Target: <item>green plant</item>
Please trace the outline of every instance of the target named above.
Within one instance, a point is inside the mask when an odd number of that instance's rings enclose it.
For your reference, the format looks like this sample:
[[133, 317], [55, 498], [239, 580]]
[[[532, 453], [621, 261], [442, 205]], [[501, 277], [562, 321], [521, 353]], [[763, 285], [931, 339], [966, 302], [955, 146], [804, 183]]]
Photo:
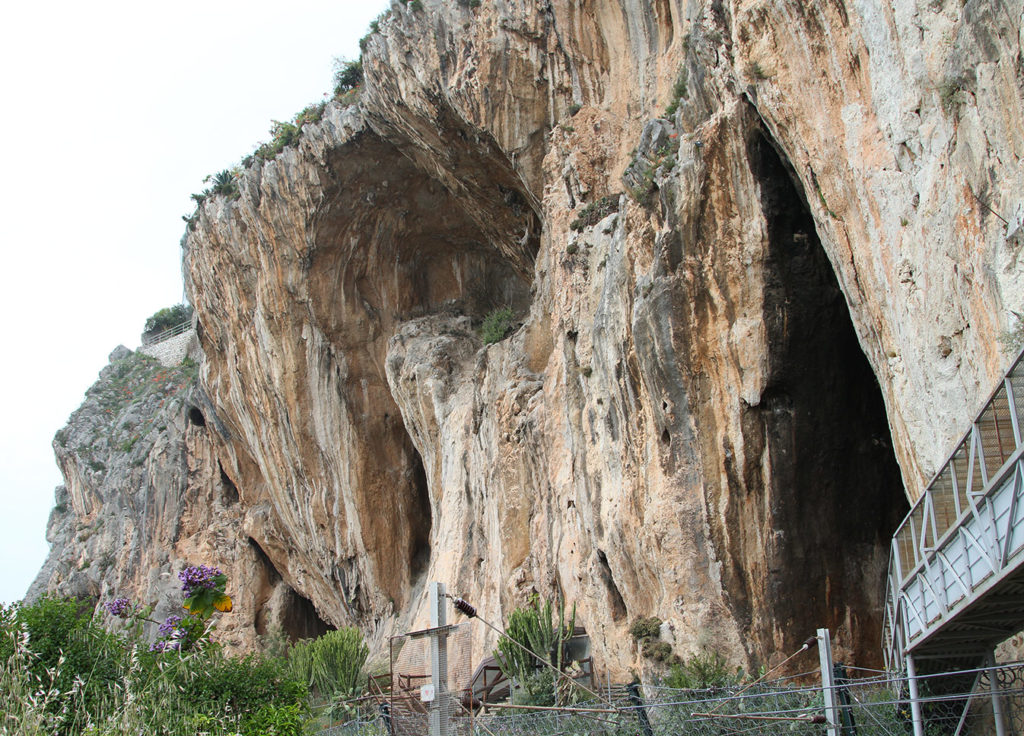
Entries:
[[769, 78], [770, 74], [756, 61], [750, 61], [747, 66], [747, 75], [751, 78], [758, 80], [764, 80]]
[[578, 247], [576, 243], [570, 243], [566, 248], [566, 254], [573, 255], [578, 252]]
[[641, 649], [641, 654], [645, 657], [660, 662], [668, 661], [672, 656], [672, 646], [667, 642], [651, 640], [646, 640]]
[[171, 328], [190, 320], [192, 319], [193, 310], [191, 306], [183, 303], [159, 310], [147, 319], [144, 328], [144, 335], [153, 335]]
[[570, 224], [570, 229], [574, 231], [581, 231], [585, 228], [596, 224], [609, 215], [619, 211], [619, 194], [611, 194], [592, 202], [584, 207]]
[[340, 58], [335, 60], [334, 83], [334, 96], [340, 97], [357, 88], [363, 83], [363, 71], [361, 59], [352, 61], [348, 61]]
[[553, 610], [551, 601], [542, 602], [535, 595], [528, 606], [515, 609], [510, 615], [504, 634], [499, 640], [495, 656], [505, 676], [516, 681], [522, 690], [513, 699], [522, 704], [537, 705], [553, 705], [558, 701], [564, 701], [570, 694], [567, 688], [557, 685], [561, 678], [554, 670], [564, 671], [565, 644], [572, 635], [575, 627], [575, 605], [567, 622], [564, 603], [560, 601], [558, 605], [558, 621], [553, 620]]
[[660, 628], [663, 622], [660, 618], [652, 616], [653, 617], [643, 617], [636, 619], [630, 627], [629, 632], [634, 639], [639, 640], [650, 638], [657, 638], [660, 634]]
[[669, 119], [674, 116], [682, 99], [688, 97], [688, 74], [685, 66], [681, 68], [673, 87], [671, 101], [666, 109], [664, 116]]
[[681, 689], [701, 689], [720, 688], [736, 684], [743, 679], [741, 670], [731, 671], [722, 654], [703, 649], [685, 661], [673, 663], [664, 681], [666, 687]]
[[306, 683], [316, 693], [322, 697], [329, 698], [339, 695], [346, 697], [355, 696], [360, 684], [360, 675], [369, 651], [358, 629], [351, 627], [344, 627], [331, 631], [316, 639], [300, 641], [293, 645], [288, 654], [288, 670], [295, 679]]
[[570, 116], [574, 116], [581, 110], [581, 104], [574, 103], [569, 106], [568, 111]]
[[298, 142], [300, 134], [300, 127], [292, 122], [272, 121], [270, 132], [272, 139], [269, 143], [261, 144], [254, 153], [255, 157], [265, 160], [271, 160], [285, 148]]
[[480, 329], [481, 337], [485, 345], [495, 343], [503, 339], [511, 329], [514, 316], [513, 310], [509, 307], [503, 307], [495, 310], [488, 314], [484, 319]]
[[230, 197], [235, 197], [239, 194], [238, 179], [237, 181], [238, 172], [226, 169], [212, 176], [210, 190], [213, 194], [217, 194]]

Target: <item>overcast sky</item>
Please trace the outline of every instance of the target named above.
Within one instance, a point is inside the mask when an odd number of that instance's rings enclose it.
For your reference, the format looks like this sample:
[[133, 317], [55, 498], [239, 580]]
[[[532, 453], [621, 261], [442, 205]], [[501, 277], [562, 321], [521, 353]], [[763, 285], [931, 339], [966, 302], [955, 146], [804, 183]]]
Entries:
[[189, 194], [203, 190], [205, 175], [230, 167], [267, 137], [271, 119], [285, 120], [330, 91], [333, 57], [357, 58], [358, 42], [372, 19], [388, 6], [387, 0], [298, 0], [270, 3], [259, 0], [180, 0], [174, 3], [39, 1], [7, 4], [0, 30], [0, 142], [0, 240], [3, 256], [1, 299], [5, 335], [0, 374], [3, 407], [0, 451], [0, 602], [20, 600], [46, 556], [45, 525], [60, 478], [50, 444], [118, 344], [135, 349], [146, 317], [183, 299], [179, 242], [185, 226], [180, 217], [194, 209]]

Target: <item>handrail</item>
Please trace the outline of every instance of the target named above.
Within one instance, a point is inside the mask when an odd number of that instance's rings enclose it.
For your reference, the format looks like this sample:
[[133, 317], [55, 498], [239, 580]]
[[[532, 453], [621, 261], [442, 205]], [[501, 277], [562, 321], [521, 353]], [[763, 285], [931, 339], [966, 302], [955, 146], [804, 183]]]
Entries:
[[[926, 632], [936, 615], [941, 620], [975, 588], [969, 574], [965, 582], [945, 556], [947, 548], [963, 536], [963, 545], [980, 548], [968, 529], [973, 520], [981, 525], [992, 512], [992, 498], [1003, 495], [1007, 483], [1024, 465], [1024, 354], [1022, 350], [1006, 371], [952, 451], [916, 500], [892, 537], [882, 635], [887, 666], [898, 663], [907, 647]], [[944, 581], [948, 572], [952, 572], [962, 592], [955, 600], [946, 598], [950, 593]], [[939, 564], [941, 591], [932, 587], [932, 567]], [[939, 614], [928, 614], [922, 607], [926, 598], [938, 606]], [[989, 559], [990, 572], [997, 573], [1000, 566], [994, 559]], [[912, 604], [907, 596], [921, 601]], [[911, 620], [921, 625], [918, 630]]]
[[161, 343], [171, 338], [187, 332], [192, 328], [192, 321], [189, 319], [158, 333], [148, 336], [144, 335], [142, 341], [142, 346], [146, 347]]
[[[906, 515], [893, 536], [893, 545], [905, 540], [908, 534], [915, 535], [912, 523], [916, 514], [921, 514], [923, 520], [935, 524], [934, 514], [928, 514], [928, 505], [933, 503], [931, 497], [939, 493], [936, 487], [952, 469], [958, 455], [965, 447], [970, 448], [977, 425], [983, 420], [1010, 379], [1024, 374], [1024, 350], [1013, 362], [976, 416], [967, 430]], [[899, 559], [897, 565], [897, 576], [901, 585], [911, 572], [923, 563], [919, 560], [907, 560]], [[961, 508], [952, 524], [944, 525], [941, 531], [934, 527], [931, 540], [935, 545], [951, 529], [957, 528], [962, 516], [970, 510]], [[995, 485], [993, 477], [981, 489], [975, 484], [970, 495], [980, 498]], [[972, 461], [965, 475], [970, 478], [974, 473], [975, 466], [985, 464], [985, 457], [967, 458]], [[1020, 443], [1014, 442], [1014, 448], [1000, 465], [1001, 470], [1021, 450]], [[952, 495], [955, 507], [959, 507], [958, 489], [951, 483], [946, 495]], [[1015, 397], [1008, 396], [1008, 408], [1012, 419], [1017, 411]], [[923, 540], [915, 540], [910, 546], [915, 549], [923, 544]], [[928, 532], [927, 526], [923, 524], [922, 528]]]

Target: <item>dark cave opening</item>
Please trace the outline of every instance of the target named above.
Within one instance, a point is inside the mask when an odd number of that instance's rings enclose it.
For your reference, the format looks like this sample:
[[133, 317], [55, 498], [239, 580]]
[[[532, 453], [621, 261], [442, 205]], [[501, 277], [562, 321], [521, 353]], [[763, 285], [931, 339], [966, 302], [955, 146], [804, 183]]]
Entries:
[[427, 478], [421, 456], [413, 449], [413, 461], [411, 469], [414, 504], [414, 512], [410, 532], [409, 558], [410, 580], [414, 582], [426, 573], [430, 562], [431, 554], [430, 536], [432, 527], [432, 516]]
[[817, 235], [814, 221], [797, 179], [765, 133], [759, 130], [749, 139], [748, 153], [761, 190], [761, 206], [768, 225], [768, 247], [765, 266], [764, 318], [770, 352], [767, 384], [758, 406], [746, 409], [743, 434], [748, 445], [767, 451], [772, 471], [762, 483], [748, 483], [747, 488], [763, 488], [769, 503], [750, 499], [748, 511], [764, 526], [763, 568], [748, 573], [747, 589], [760, 590], [761, 607], [772, 620], [752, 621], [754, 632], [765, 646], [778, 639], [779, 632], [796, 644], [821, 626], [838, 630], [845, 646], [875, 662], [890, 538], [908, 508], [880, 388], [859, 343], [848, 308], [831, 265]]
[[206, 423], [205, 418], [201, 410], [195, 406], [190, 406], [188, 412], [188, 419], [191, 424], [198, 427], [205, 427]]
[[262, 583], [255, 605], [256, 613], [254, 625], [257, 635], [266, 636], [278, 628], [291, 643], [303, 639], [316, 638], [335, 628], [321, 619], [311, 601], [302, 596], [284, 582], [282, 577], [267, 554], [256, 540], [250, 537], [248, 541], [262, 565]]
[[239, 493], [237, 487], [224, 470], [222, 465], [218, 462], [219, 476], [223, 501], [228, 504], [233, 504], [239, 502]]

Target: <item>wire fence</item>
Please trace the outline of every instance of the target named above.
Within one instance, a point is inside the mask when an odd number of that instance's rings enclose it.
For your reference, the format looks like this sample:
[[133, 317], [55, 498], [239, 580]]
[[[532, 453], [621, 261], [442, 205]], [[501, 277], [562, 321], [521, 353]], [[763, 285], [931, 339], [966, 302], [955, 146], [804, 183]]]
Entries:
[[[496, 705], [463, 709], [463, 717], [450, 733], [484, 736], [582, 736], [601, 734], [608, 736], [712, 736], [825, 734], [829, 722], [822, 687], [806, 677], [782, 679], [760, 684], [741, 692], [739, 687], [702, 690], [682, 690], [652, 685], [632, 692], [626, 687], [613, 688], [607, 701], [579, 702], [554, 710], [499, 709]], [[1024, 736], [1024, 664], [918, 677], [922, 729], [926, 736], [997, 734], [996, 717], [1001, 720], [1002, 734]], [[841, 736], [906, 736], [913, 733], [913, 713], [906, 676], [867, 672], [867, 677], [846, 677], [842, 668], [837, 668], [834, 714]], [[391, 736], [397, 732], [384, 704], [369, 704], [361, 718], [320, 732], [321, 736]]]

